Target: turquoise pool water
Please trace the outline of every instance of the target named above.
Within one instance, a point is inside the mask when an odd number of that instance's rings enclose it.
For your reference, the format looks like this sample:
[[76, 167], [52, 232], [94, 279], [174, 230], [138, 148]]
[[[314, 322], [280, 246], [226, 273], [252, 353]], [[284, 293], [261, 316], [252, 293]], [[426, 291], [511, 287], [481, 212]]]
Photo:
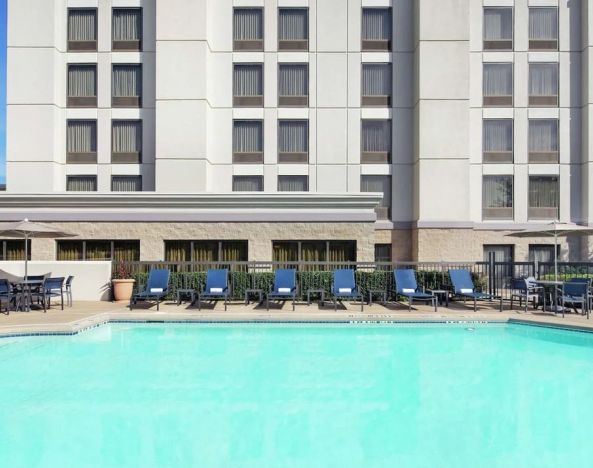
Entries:
[[414, 326], [390, 325], [252, 325], [114, 324], [70, 337], [35, 337], [0, 340], [0, 467], [126, 466], [277, 467], [589, 467], [593, 466], [593, 335], [517, 325]]

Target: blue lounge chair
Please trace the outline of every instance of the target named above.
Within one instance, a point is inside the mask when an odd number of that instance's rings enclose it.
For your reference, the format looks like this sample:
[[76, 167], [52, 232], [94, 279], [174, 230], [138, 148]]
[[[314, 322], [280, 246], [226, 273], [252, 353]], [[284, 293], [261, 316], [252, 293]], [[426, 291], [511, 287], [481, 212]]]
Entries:
[[431, 302], [436, 313], [437, 309], [437, 300], [436, 296], [419, 290], [414, 270], [410, 269], [396, 269], [394, 272], [394, 277], [396, 288], [396, 295], [407, 297], [409, 302], [409, 309], [411, 312], [412, 304], [414, 300], [422, 302]]
[[499, 309], [502, 313], [502, 297], [496, 297], [493, 295], [476, 291], [469, 271], [462, 269], [451, 269], [449, 273], [453, 288], [453, 294], [464, 299], [473, 299], [474, 303], [474, 311], [477, 311], [477, 300], [492, 301], [500, 301]]
[[336, 269], [333, 274], [333, 282], [331, 291], [334, 305], [334, 310], [337, 310], [337, 302], [346, 299], [360, 299], [361, 311], [363, 311], [364, 300], [355, 283], [355, 274], [353, 269]]
[[224, 309], [227, 310], [227, 305], [229, 293], [228, 278], [228, 269], [212, 269], [207, 271], [207, 276], [205, 288], [202, 292], [198, 294], [198, 309], [201, 310], [201, 301], [205, 299], [209, 300], [224, 299]]
[[157, 311], [159, 310], [159, 302], [168, 294], [170, 273], [168, 269], [152, 269], [149, 274], [148, 280], [144, 290], [133, 295], [130, 301], [130, 310], [139, 301], [147, 302], [152, 300], [156, 301]]
[[564, 283], [564, 284], [561, 290], [562, 294], [559, 300], [563, 307], [563, 317], [564, 315], [564, 308], [567, 308], [567, 305], [571, 306], [577, 314], [578, 313], [577, 306], [581, 306], [582, 314], [589, 316], [589, 284], [586, 279], [580, 281], [571, 281]]
[[278, 269], [275, 273], [274, 284], [273, 289], [266, 294], [266, 309], [269, 310], [269, 300], [283, 300], [292, 299], [292, 309], [295, 310], [295, 306], [297, 290], [296, 279], [296, 270], [292, 269]]

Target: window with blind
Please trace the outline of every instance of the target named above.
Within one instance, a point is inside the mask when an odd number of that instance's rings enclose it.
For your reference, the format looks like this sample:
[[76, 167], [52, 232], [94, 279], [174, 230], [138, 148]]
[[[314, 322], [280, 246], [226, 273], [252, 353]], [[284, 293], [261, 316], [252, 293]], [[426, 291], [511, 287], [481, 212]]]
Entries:
[[558, 7], [529, 7], [529, 50], [558, 50]]
[[137, 192], [142, 191], [142, 176], [112, 176], [112, 180], [111, 189], [114, 192]]
[[[281, 263], [295, 262], [326, 262], [335, 263], [356, 261], [356, 241], [344, 240], [331, 241], [321, 240], [307, 240], [297, 241], [290, 240], [286, 241], [272, 241], [273, 255], [273, 261]], [[320, 265], [310, 265], [311, 270], [320, 269]], [[301, 266], [301, 270], [306, 270], [307, 266]]]
[[489, 175], [483, 177], [483, 193], [482, 216], [484, 220], [513, 219], [513, 176], [509, 175]]
[[374, 252], [374, 256], [375, 262], [392, 262], [392, 244], [375, 244]]
[[305, 8], [280, 8], [278, 22], [278, 50], [283, 51], [291, 50], [298, 51], [304, 51], [308, 50], [308, 10]]
[[112, 107], [141, 107], [142, 91], [142, 66], [139, 64], [119, 64], [113, 65], [112, 74]]
[[308, 185], [308, 176], [304, 175], [279, 175], [278, 178], [278, 192], [306, 192], [309, 190]]
[[96, 64], [68, 64], [67, 107], [97, 107], [97, 91], [96, 68]]
[[66, 187], [66, 191], [88, 192], [92, 192], [97, 191], [97, 176], [90, 176], [84, 175], [82, 176], [67, 176]]
[[557, 220], [559, 217], [559, 181], [558, 176], [529, 176], [529, 199], [528, 218], [535, 220]]
[[559, 81], [558, 78], [558, 63], [529, 63], [529, 106], [540, 107], [558, 107], [558, 102]]
[[483, 245], [483, 257], [484, 261], [489, 261], [490, 257], [490, 254], [494, 254], [494, 262], [513, 262], [514, 255], [513, 254], [513, 245]]
[[391, 105], [392, 87], [392, 69], [390, 63], [366, 63], [362, 65], [362, 106], [367, 107], [385, 107]]
[[485, 63], [483, 67], [483, 103], [484, 107], [511, 107], [513, 104], [513, 65], [510, 63]]
[[[0, 261], [20, 261], [25, 260], [25, 240], [2, 240], [0, 243]], [[31, 260], [31, 240], [27, 240], [27, 254], [28, 260]]]
[[263, 107], [263, 64], [235, 64], [233, 71], [233, 105], [236, 107]]
[[391, 175], [361, 175], [361, 192], [377, 193], [382, 193], [383, 197], [379, 205], [376, 209], [378, 219], [384, 220], [389, 219], [391, 214], [392, 196], [391, 197], [392, 189]]
[[93, 8], [76, 9], [72, 8], [68, 10], [68, 52], [97, 51], [97, 9]]
[[560, 253], [560, 246], [555, 247], [553, 244], [530, 244], [529, 247], [529, 256], [528, 258], [530, 262], [539, 262], [554, 263], [555, 251], [558, 256]]
[[362, 120], [361, 127], [361, 163], [366, 164], [387, 164], [391, 162], [392, 134], [392, 125], [391, 120], [383, 120], [368, 119]]
[[308, 121], [304, 120], [278, 120], [278, 163], [307, 163], [309, 150], [308, 125]]
[[233, 27], [234, 51], [263, 51], [263, 34], [264, 30], [263, 23], [263, 10], [260, 8], [235, 8], [233, 14]]
[[67, 147], [66, 162], [69, 164], [97, 164], [97, 125], [96, 120], [67, 120]]
[[484, 50], [513, 50], [513, 8], [484, 8], [483, 41], [483, 46]]
[[117, 164], [140, 164], [142, 161], [142, 121], [138, 120], [114, 120], [112, 123], [112, 149], [111, 162]]
[[112, 51], [138, 51], [142, 50], [142, 8], [114, 8], [112, 20]]
[[233, 192], [258, 192], [263, 191], [263, 176], [233, 176]]
[[391, 8], [362, 8], [362, 27], [361, 31], [362, 43], [361, 45], [362, 51], [387, 51], [391, 50], [392, 32], [392, 17]]
[[56, 259], [59, 261], [140, 261], [140, 240], [57, 240], [57, 255]]
[[248, 261], [248, 240], [165, 240], [165, 261], [172, 262], [242, 262]]
[[483, 121], [483, 163], [513, 163], [513, 121], [510, 119], [488, 119]]
[[528, 138], [529, 144], [529, 163], [558, 163], [559, 159], [559, 144], [558, 123], [558, 119], [529, 119], [529, 134]]
[[244, 164], [251, 164], [249, 163], [259, 164], [263, 163], [263, 122], [260, 120], [235, 120], [233, 123], [233, 163]]
[[289, 107], [308, 107], [309, 83], [308, 64], [280, 64], [278, 72], [278, 105]]

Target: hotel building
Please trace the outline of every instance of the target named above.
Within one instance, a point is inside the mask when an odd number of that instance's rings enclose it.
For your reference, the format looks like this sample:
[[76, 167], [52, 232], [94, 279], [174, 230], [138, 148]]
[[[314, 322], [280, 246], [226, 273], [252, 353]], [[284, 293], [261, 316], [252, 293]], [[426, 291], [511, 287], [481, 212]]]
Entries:
[[[79, 236], [68, 240], [33, 239], [33, 260], [139, 259], [144, 260], [419, 260], [477, 260], [493, 250], [500, 259], [550, 259], [554, 251], [548, 239], [505, 238], [510, 231], [558, 221], [593, 223], [592, 138], [593, 74], [591, 70], [593, 9], [582, 0], [8, 0], [7, 187], [0, 195], [0, 220], [29, 219], [53, 223]], [[564, 259], [589, 258], [587, 241], [571, 240], [561, 247]], [[16, 258], [22, 253], [17, 242], [2, 241], [2, 259]]]

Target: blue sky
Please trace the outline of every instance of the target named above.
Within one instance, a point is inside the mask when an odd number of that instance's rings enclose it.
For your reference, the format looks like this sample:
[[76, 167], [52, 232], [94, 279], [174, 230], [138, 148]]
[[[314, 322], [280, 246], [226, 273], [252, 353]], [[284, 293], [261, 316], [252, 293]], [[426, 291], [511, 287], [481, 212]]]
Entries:
[[6, 166], [5, 162], [6, 150], [6, 23], [6, 12], [7, 14], [6, 0], [0, 0], [0, 183], [5, 183], [5, 170]]

